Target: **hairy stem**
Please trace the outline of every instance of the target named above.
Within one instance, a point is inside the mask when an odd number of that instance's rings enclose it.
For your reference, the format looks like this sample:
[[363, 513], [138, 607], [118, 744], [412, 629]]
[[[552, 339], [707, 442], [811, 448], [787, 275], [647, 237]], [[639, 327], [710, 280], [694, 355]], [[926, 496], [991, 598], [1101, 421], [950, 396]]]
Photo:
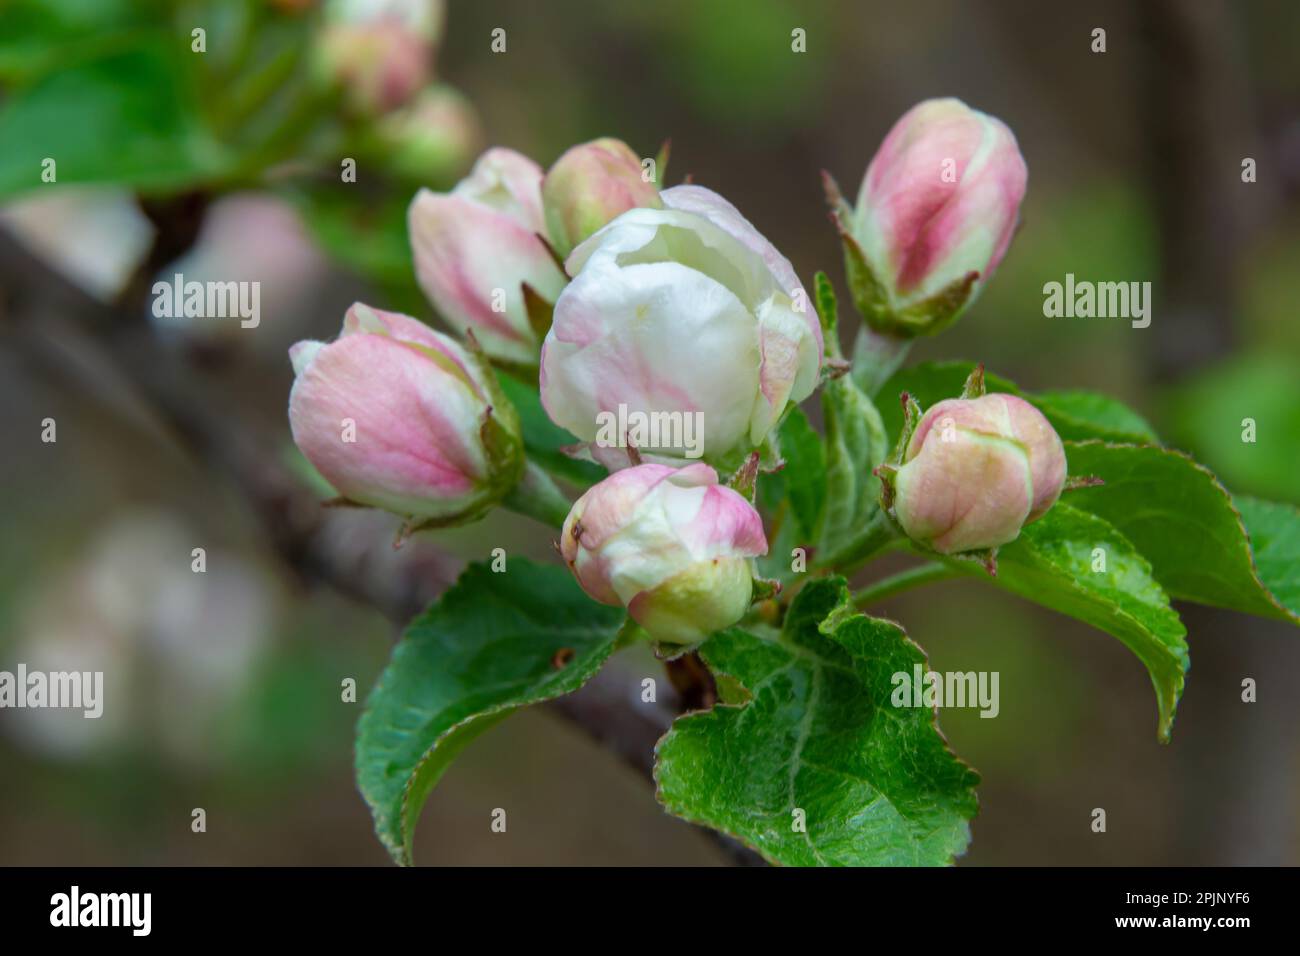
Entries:
[[558, 529], [562, 526], [571, 508], [572, 504], [549, 476], [532, 462], [528, 462], [520, 482], [506, 496], [502, 503], [506, 508]]
[[897, 573], [882, 579], [864, 588], [855, 594], [853, 599], [856, 606], [861, 609], [916, 587], [961, 576], [960, 572], [940, 562], [929, 562]]
[[813, 570], [830, 570], [847, 576], [899, 540], [899, 534], [880, 510], [854, 539], [836, 551], [818, 557], [813, 564]]
[[899, 338], [877, 333], [864, 324], [854, 345], [852, 365], [852, 373], [855, 383], [869, 396], [874, 397], [887, 380], [894, 374], [905, 360], [912, 346], [912, 340]]

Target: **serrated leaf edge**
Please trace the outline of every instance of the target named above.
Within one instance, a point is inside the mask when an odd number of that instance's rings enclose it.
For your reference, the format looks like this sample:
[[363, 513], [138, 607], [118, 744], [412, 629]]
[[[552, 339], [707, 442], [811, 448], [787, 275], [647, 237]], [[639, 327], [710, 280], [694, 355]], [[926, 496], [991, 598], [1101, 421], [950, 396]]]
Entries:
[[[1154, 449], [1163, 454], [1182, 459], [1209, 478], [1213, 488], [1223, 496], [1233, 516], [1244, 541], [1252, 577], [1266, 598], [1287, 620], [1300, 626], [1300, 615], [1281, 602], [1264, 581], [1260, 574], [1255, 558], [1253, 543], [1243, 518], [1227, 488], [1223, 485], [1213, 471], [1184, 452], [1166, 446], [1123, 442], [1111, 442], [1100, 439], [1064, 442], [1067, 452], [1071, 446], [1097, 446], [1120, 449]], [[1194, 599], [1177, 597], [1195, 603], [1202, 603]]]
[[[710, 713], [720, 707], [738, 710], [751, 706], [754, 691], [733, 674], [718, 668], [709, 660], [706, 641], [699, 651], [716, 679], [722, 676], [732, 681], [749, 695], [745, 701], [728, 704], [719, 700], [710, 709], [690, 711], [679, 716], [655, 744], [653, 775], [656, 801], [677, 819], [721, 833], [759, 855], [771, 865], [784, 866], [782, 861], [772, 856], [742, 836], [714, 823], [680, 811], [669, 804], [664, 796], [660, 770], [665, 763], [661, 756], [661, 748], [681, 722]], [[909, 635], [902, 625], [891, 619], [873, 617], [855, 609], [845, 578], [836, 578], [841, 600], [818, 625], [818, 632], [839, 644], [833, 632], [849, 619], [858, 616], [885, 623], [895, 628], [905, 643], [912, 646], [921, 656], [925, 672], [931, 672], [928, 654]], [[955, 753], [938, 722], [938, 707], [930, 707], [931, 725], [941, 741], [944, 751], [973, 777], [969, 785], [975, 804], [975, 813], [965, 821], [966, 835], [966, 848], [950, 857], [948, 865], [953, 865], [957, 857], [963, 855], [970, 842], [970, 823], [978, 816], [980, 808], [979, 794], [976, 789], [981, 782], [981, 775], [972, 765]], [[822, 666], [827, 666], [817, 655], [787, 641], [783, 630], [774, 634], [773, 642], [795, 655], [814, 659], [814, 685]], [[812, 847], [815, 856], [822, 857], [816, 848]], [[810, 701], [814, 696], [814, 691], [810, 691]]]

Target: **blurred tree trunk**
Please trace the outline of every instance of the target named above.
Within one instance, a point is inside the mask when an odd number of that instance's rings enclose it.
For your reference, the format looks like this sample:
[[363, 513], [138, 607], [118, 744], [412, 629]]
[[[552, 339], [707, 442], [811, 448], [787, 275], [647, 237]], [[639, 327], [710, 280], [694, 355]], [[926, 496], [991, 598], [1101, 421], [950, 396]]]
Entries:
[[1147, 54], [1139, 57], [1147, 173], [1158, 231], [1160, 271], [1153, 285], [1155, 303], [1151, 330], [1143, 335], [1149, 367], [1159, 382], [1175, 381], [1210, 364], [1236, 344], [1237, 254], [1242, 238], [1242, 205], [1251, 186], [1241, 181], [1245, 94], [1233, 24], [1221, 2], [1185, 3], [1178, 0], [1150, 0], [1135, 6]]
[[[1172, 383], [1197, 373], [1226, 356], [1240, 341], [1237, 325], [1239, 262], [1254, 185], [1241, 182], [1241, 161], [1250, 154], [1248, 101], [1236, 26], [1225, 3], [1149, 0], [1135, 7], [1147, 54], [1140, 58], [1147, 171], [1158, 231], [1160, 272], [1153, 284], [1154, 311], [1150, 330], [1142, 333], [1147, 366], [1156, 384]], [[1292, 726], [1295, 707], [1267, 677], [1300, 658], [1293, 641], [1272, 640], [1285, 626], [1189, 604], [1179, 608], [1188, 627], [1193, 669], [1172, 743], [1179, 797], [1170, 856], [1178, 864], [1279, 864], [1292, 861], [1295, 833]], [[1241, 700], [1241, 681], [1248, 676], [1261, 683], [1260, 703], [1248, 704]]]

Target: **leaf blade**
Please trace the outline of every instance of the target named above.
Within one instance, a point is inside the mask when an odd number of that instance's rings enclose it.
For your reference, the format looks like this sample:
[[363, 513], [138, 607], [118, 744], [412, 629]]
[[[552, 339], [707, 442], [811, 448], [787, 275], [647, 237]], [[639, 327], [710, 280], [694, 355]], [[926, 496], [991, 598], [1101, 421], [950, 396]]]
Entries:
[[791, 409], [780, 428], [779, 436], [781, 455], [787, 464], [779, 474], [790, 501], [792, 511], [804, 542], [811, 543], [815, 541], [820, 530], [826, 503], [826, 452], [820, 436], [812, 427], [802, 410], [796, 407]]
[[880, 482], [872, 472], [888, 455], [887, 437], [880, 413], [870, 399], [848, 375], [826, 382], [822, 397], [825, 428], [826, 468], [826, 488], [824, 520], [819, 548], [822, 560], [829, 560], [831, 555], [848, 552], [879, 510]]
[[572, 458], [563, 452], [564, 447], [578, 444], [579, 440], [569, 432], [553, 423], [542, 405], [536, 388], [505, 372], [498, 372], [497, 377], [504, 393], [519, 414], [525, 447], [529, 457], [552, 474], [584, 488], [601, 480], [608, 472], [595, 462]]
[[[1064, 440], [1101, 439], [1134, 443], [1158, 444], [1159, 440], [1153, 428], [1136, 412], [1109, 396], [1084, 390], [1063, 390], [1032, 393], [1024, 391], [1008, 379], [986, 372], [985, 380], [987, 391], [1009, 393], [1025, 399], [1038, 407]], [[912, 395], [925, 409], [941, 400], [959, 395], [963, 384], [975, 365], [970, 362], [931, 362], [919, 364], [896, 372], [882, 389], [882, 394], [892, 398], [904, 390]], [[889, 435], [897, 435], [902, 415], [892, 402], [886, 402], [882, 412]]]
[[[700, 651], [713, 669], [739, 681], [751, 694], [747, 701], [681, 717], [656, 748], [658, 798], [675, 815], [732, 834], [773, 862], [793, 864], [872, 865], [934, 865], [948, 863], [969, 844], [969, 820], [977, 812], [976, 773], [952, 755], [937, 728], [933, 708], [893, 708], [893, 674], [926, 667], [924, 654], [896, 625], [854, 612], [843, 579], [819, 579], [808, 584], [793, 601], [781, 636], [767, 639], [737, 628], [715, 634]], [[792, 827], [796, 807], [805, 812], [805, 832]]]
[[1248, 532], [1260, 580], [1281, 603], [1294, 613], [1300, 613], [1300, 510], [1291, 505], [1266, 501], [1246, 496], [1235, 496], [1234, 501], [1238, 508]]
[[[623, 611], [592, 603], [564, 569], [512, 557], [505, 573], [492, 573], [485, 564], [470, 565], [455, 586], [410, 625], [370, 695], [357, 730], [356, 765], [358, 787], [374, 815], [376, 833], [397, 863], [410, 864], [415, 826], [423, 803], [450, 762], [472, 739], [519, 708], [577, 690], [599, 669], [616, 645]], [[567, 663], [557, 667], [557, 655], [567, 649]]]
[[[1070, 492], [1070, 504], [1103, 517], [1117, 528], [1150, 560], [1157, 579], [1174, 598], [1300, 623], [1300, 600], [1290, 605], [1275, 594], [1260, 573], [1243, 518], [1231, 496], [1211, 471], [1181, 452], [1165, 448], [1088, 441], [1066, 443], [1067, 460], [1072, 474], [1094, 474], [1106, 481], [1103, 486]], [[1256, 529], [1257, 535], [1266, 533], [1261, 522]]]
[[[1185, 629], [1143, 555], [1113, 526], [1095, 515], [1058, 502], [1041, 520], [1026, 526], [1016, 540], [998, 551], [998, 573], [990, 582], [1025, 599], [1080, 620], [1114, 636], [1131, 649], [1146, 666], [1156, 692], [1158, 708], [1158, 738], [1167, 743], [1190, 663]], [[989, 579], [970, 562], [949, 560], [950, 566]], [[1104, 559], [1104, 570], [1096, 571], [1099, 547]]]
[[56, 160], [57, 183], [115, 183], [148, 192], [168, 192], [217, 178], [233, 169], [232, 156], [197, 121], [201, 113], [186, 65], [173, 40], [164, 32], [147, 31], [124, 37], [107, 50], [39, 76], [13, 91], [0, 107], [0, 140], [8, 147], [0, 153], [0, 197], [40, 188], [47, 157]]

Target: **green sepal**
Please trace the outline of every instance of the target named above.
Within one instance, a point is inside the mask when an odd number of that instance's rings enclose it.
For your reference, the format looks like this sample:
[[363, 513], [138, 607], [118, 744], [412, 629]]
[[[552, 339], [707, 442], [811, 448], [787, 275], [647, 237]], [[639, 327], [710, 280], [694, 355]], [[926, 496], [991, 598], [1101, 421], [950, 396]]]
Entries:
[[893, 313], [893, 324], [878, 330], [906, 338], [934, 335], [949, 327], [958, 319], [971, 297], [974, 286], [980, 274], [972, 270], [949, 284], [929, 298]]
[[753, 580], [751, 604], [757, 604], [775, 598], [781, 593], [783, 586], [780, 580], [756, 577]]
[[841, 358], [837, 334], [838, 318], [838, 310], [837, 297], [830, 279], [825, 272], [819, 270], [814, 277], [815, 285], [815, 303], [823, 335], [826, 353], [828, 357]]
[[747, 499], [751, 504], [755, 501], [756, 488], [761, 456], [759, 451], [754, 451], [749, 454], [744, 461], [734, 472], [726, 482], [726, 485]]
[[845, 270], [852, 298], [858, 311], [871, 329], [878, 333], [900, 339], [908, 339], [936, 334], [953, 324], [970, 301], [979, 272], [969, 271], [926, 299], [904, 307], [898, 307], [892, 301], [888, 286], [876, 275], [851, 228], [852, 210], [830, 174], [823, 172], [823, 183], [832, 219], [840, 238], [844, 256]]
[[892, 465], [900, 466], [904, 463], [907, 449], [923, 415], [920, 405], [908, 392], [902, 392], [900, 396], [900, 403], [903, 408], [903, 422], [893, 454], [887, 461]]
[[895, 485], [898, 469], [894, 463], [885, 462], [872, 471], [879, 478], [881, 485], [880, 503], [882, 509], [893, 517], [892, 512], [895, 494]]
[[[841, 241], [846, 276], [851, 297], [859, 313], [871, 328], [889, 334], [900, 334], [892, 328], [893, 310], [887, 290], [875, 275], [860, 245], [851, 232], [852, 209], [844, 198], [833, 178], [823, 171], [823, 182], [831, 217]], [[906, 338], [919, 333], [911, 332]]]
[[671, 151], [671, 137], [663, 141], [655, 158], [655, 184], [661, 191], [666, 180], [666, 174], [668, 167]]
[[964, 384], [960, 397], [967, 400], [983, 397], [986, 393], [986, 388], [983, 363], [981, 362], [973, 369]]
[[554, 305], [546, 300], [540, 293], [526, 282], [521, 284], [521, 292], [529, 325], [539, 342], [545, 339], [552, 325], [554, 312]]

